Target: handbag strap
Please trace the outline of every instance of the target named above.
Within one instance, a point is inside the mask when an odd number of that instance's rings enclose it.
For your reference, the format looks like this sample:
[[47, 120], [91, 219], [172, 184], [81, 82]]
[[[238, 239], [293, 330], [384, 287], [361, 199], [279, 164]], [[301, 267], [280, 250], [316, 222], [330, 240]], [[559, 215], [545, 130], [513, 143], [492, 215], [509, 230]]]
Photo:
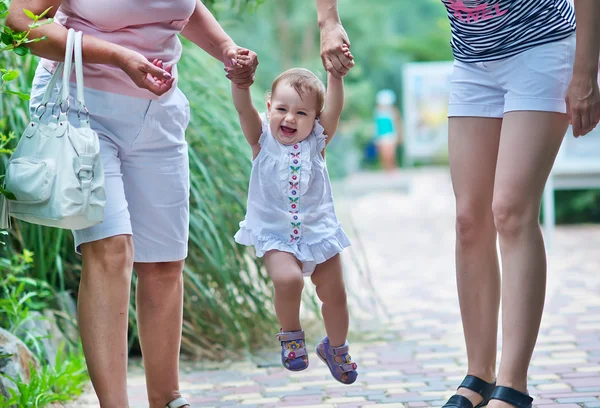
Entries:
[[75, 33], [74, 29], [70, 28], [68, 32], [65, 55], [63, 74], [61, 92], [59, 100], [61, 103], [68, 100], [70, 92], [70, 78], [72, 74], [73, 68], [73, 53], [75, 38]]
[[[67, 38], [65, 52], [65, 62], [59, 62], [56, 67], [54, 72], [47, 86], [41, 102], [40, 106], [46, 107], [47, 103], [49, 102], [58, 79], [62, 76], [63, 78], [63, 86], [61, 92], [64, 92], [64, 79], [67, 78], [67, 84], [72, 71], [72, 64], [71, 64], [73, 53], [74, 38], [75, 32], [73, 29], [69, 29], [67, 33]], [[66, 89], [67, 94], [64, 100], [68, 100], [68, 96], [69, 88]], [[65, 68], [65, 64], [68, 60], [68, 64]], [[62, 96], [60, 100], [63, 100]]]
[[[78, 110], [78, 118], [83, 126], [89, 126], [89, 112], [85, 104], [84, 95], [84, 87], [82, 47], [83, 32], [79, 31], [75, 33], [74, 44], [74, 53], [75, 67], [77, 91], [77, 99], [79, 103]], [[81, 116], [82, 110], [85, 114], [85, 118]]]

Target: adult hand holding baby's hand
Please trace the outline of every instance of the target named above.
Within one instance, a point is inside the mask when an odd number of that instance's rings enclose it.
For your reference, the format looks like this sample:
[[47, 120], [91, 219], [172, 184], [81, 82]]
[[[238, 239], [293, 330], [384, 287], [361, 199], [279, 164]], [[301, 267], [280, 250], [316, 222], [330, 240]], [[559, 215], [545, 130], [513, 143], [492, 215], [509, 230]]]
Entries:
[[324, 24], [321, 28], [321, 57], [323, 65], [326, 71], [339, 78], [344, 77], [355, 64], [353, 57], [349, 53], [350, 43], [348, 36], [340, 22]]
[[259, 64], [257, 54], [250, 50], [240, 47], [234, 46], [225, 50], [224, 54], [225, 72], [227, 72], [227, 77], [240, 88], [248, 88], [254, 83], [254, 76], [256, 69]]
[[122, 47], [116, 57], [115, 65], [122, 69], [132, 80], [140, 88], [146, 89], [155, 94], [160, 96], [169, 91], [174, 81], [174, 79], [170, 73], [162, 67], [162, 63], [159, 65], [155, 59], [154, 64], [138, 52]]

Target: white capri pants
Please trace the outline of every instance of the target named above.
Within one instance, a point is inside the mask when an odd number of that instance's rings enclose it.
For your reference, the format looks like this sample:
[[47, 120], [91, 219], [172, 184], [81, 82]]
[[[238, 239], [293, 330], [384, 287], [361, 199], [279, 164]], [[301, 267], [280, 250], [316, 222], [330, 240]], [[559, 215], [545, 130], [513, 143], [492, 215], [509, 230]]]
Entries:
[[[105, 173], [106, 204], [102, 223], [86, 229], [73, 231], [76, 252], [80, 253], [81, 244], [123, 234], [133, 236], [135, 262], [166, 262], [183, 260], [187, 257], [189, 218], [189, 173], [188, 148], [185, 138], [185, 131], [190, 119], [189, 104], [184, 94], [176, 87], [156, 100], [145, 99], [85, 88], [85, 100], [90, 113], [91, 126], [99, 135], [101, 156]], [[51, 73], [40, 64], [37, 68], [32, 87], [30, 106], [32, 112], [40, 103]], [[78, 123], [76, 108], [71, 108], [69, 119], [74, 125]], [[60, 80], [51, 101], [56, 100]], [[74, 97], [70, 102], [71, 107], [78, 106]], [[76, 95], [74, 83], [70, 95]]]

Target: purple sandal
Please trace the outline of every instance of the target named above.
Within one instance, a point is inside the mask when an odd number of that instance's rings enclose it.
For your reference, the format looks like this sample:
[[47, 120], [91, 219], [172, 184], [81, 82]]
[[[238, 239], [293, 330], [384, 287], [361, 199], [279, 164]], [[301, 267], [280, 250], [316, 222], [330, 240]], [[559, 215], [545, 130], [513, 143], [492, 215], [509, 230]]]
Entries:
[[[333, 377], [340, 383], [349, 385], [355, 382], [358, 376], [356, 363], [352, 361], [351, 357], [348, 353], [349, 347], [348, 342], [339, 347], [332, 347], [330, 346], [328, 337], [326, 336], [316, 349], [317, 354], [322, 361], [327, 365]], [[342, 378], [344, 373], [348, 375], [345, 381]]]
[[300, 371], [305, 370], [308, 366], [308, 357], [305, 345], [305, 335], [303, 330], [287, 332], [280, 331], [277, 335], [282, 347], [281, 358], [282, 363], [285, 368], [291, 371]]

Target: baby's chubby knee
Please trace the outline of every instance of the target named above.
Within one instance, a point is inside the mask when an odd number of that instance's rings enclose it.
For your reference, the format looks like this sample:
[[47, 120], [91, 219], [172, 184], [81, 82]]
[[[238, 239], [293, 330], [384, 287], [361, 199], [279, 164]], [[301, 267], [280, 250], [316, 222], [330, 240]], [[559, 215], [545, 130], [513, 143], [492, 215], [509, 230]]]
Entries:
[[316, 285], [316, 291], [318, 296], [321, 301], [325, 304], [336, 306], [342, 306], [347, 304], [347, 298], [346, 289], [343, 281], [335, 280], [328, 281], [322, 282]]
[[286, 296], [286, 294], [290, 296], [295, 296], [299, 293], [301, 293], [304, 287], [304, 280], [302, 274], [297, 272], [298, 271], [294, 270], [287, 273], [282, 273], [272, 277], [273, 282], [276, 292], [280, 295]]

